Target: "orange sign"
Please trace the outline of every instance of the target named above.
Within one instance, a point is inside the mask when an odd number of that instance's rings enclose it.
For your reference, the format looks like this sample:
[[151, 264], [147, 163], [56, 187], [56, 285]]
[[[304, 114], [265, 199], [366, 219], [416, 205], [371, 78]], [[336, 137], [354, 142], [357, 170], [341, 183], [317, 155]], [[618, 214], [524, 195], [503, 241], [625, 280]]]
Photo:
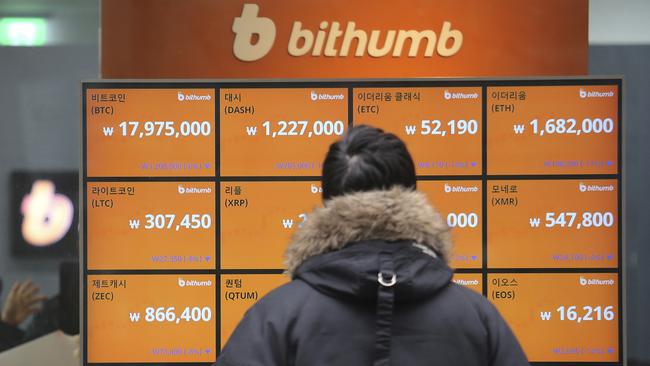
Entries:
[[618, 264], [618, 222], [617, 197], [618, 185], [616, 180], [546, 180], [542, 181], [528, 180], [511, 181], [488, 181], [489, 194], [487, 235], [488, 259], [488, 267], [493, 268], [615, 268]]
[[365, 88], [355, 89], [354, 104], [354, 124], [369, 124], [395, 134], [406, 143], [413, 157], [417, 175], [472, 175], [481, 174], [482, 96], [480, 87], [452, 88]]
[[418, 190], [423, 192], [428, 196], [431, 203], [441, 214], [451, 229], [452, 239], [454, 246], [450, 265], [454, 268], [482, 268], [482, 219], [483, 215], [481, 204], [482, 196], [481, 181], [417, 181]]
[[342, 137], [348, 126], [347, 106], [348, 100], [347, 89], [333, 89], [312, 88], [308, 89], [221, 89], [221, 122], [220, 131], [221, 174], [225, 176], [317, 176], [321, 174], [322, 166], [322, 159], [331, 143]]
[[216, 358], [216, 325], [218, 321], [218, 311], [215, 307], [215, 297], [216, 283], [214, 275], [148, 275], [88, 275], [88, 295], [86, 300], [88, 315], [87, 329], [91, 336], [87, 338], [87, 360], [91, 363], [119, 363], [142, 362], [164, 363], [169, 362], [214, 362]]
[[577, 274], [517, 274], [488, 274], [488, 296], [504, 317], [514, 332], [531, 362], [613, 362], [619, 360], [618, 320], [619, 316], [618, 291], [618, 274], [585, 273]]
[[533, 75], [579, 75], [588, 73], [588, 0], [497, 0], [488, 2], [477, 0], [406, 0], [394, 2], [332, 0], [325, 2], [290, 0], [246, 0], [224, 1], [196, 0], [172, 1], [146, 0], [102, 1], [101, 61], [103, 78], [356, 78]]
[[292, 233], [308, 219], [307, 214], [313, 211], [321, 203], [321, 186], [319, 182], [223, 182], [221, 189], [221, 268], [239, 269], [244, 268], [283, 269], [284, 265], [281, 260]]
[[615, 174], [618, 170], [618, 89], [614, 86], [538, 86], [488, 87], [487, 140], [488, 174]]
[[92, 177], [127, 176], [213, 176], [215, 172], [215, 101], [215, 89], [196, 89], [178, 88], [174, 89], [114, 89], [86, 90], [86, 119], [87, 159], [87, 175]]
[[89, 203], [87, 216], [88, 222], [88, 265], [90, 269], [203, 269], [216, 268], [214, 256], [215, 252], [215, 228], [218, 224], [215, 220], [215, 184], [202, 182], [131, 182], [129, 183], [89, 183], [87, 193]]

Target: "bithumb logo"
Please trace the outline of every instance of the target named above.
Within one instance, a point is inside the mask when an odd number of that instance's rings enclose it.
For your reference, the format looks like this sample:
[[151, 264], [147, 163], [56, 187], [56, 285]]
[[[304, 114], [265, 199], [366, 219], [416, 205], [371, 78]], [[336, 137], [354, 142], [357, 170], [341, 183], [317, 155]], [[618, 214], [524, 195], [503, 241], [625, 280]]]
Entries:
[[64, 195], [55, 193], [55, 186], [53, 182], [48, 180], [38, 180], [33, 183], [31, 192], [23, 198], [21, 205], [21, 211], [24, 217], [21, 229], [23, 237], [26, 242], [34, 246], [42, 247], [54, 244], [63, 238], [68, 232], [73, 222], [74, 208], [72, 201]]
[[588, 185], [580, 181], [579, 186], [579, 191], [582, 192], [613, 192], [614, 190], [614, 186], [610, 184], [611, 185]]
[[212, 286], [212, 282], [209, 280], [202, 281], [192, 280], [186, 280], [182, 278], [178, 277], [178, 286], [182, 288], [185, 287], [208, 287]]
[[454, 279], [453, 282], [459, 285], [468, 286], [474, 285], [475, 286], [479, 285], [479, 281], [477, 280], [470, 280], [458, 279]]
[[212, 192], [211, 188], [208, 187], [206, 188], [186, 187], [181, 185], [178, 185], [178, 193], [182, 195], [185, 194], [208, 194]]
[[[387, 30], [383, 36], [381, 30], [366, 31], [361, 29], [357, 29], [355, 21], [348, 21], [344, 30], [339, 22], [320, 21], [317, 31], [303, 29], [302, 21], [294, 21], [292, 26], [287, 49], [290, 55], [296, 57], [304, 56], [347, 57], [354, 42], [357, 48], [353, 51], [355, 57], [363, 57], [366, 53], [371, 57], [382, 57], [387, 56], [398, 57], [402, 56], [405, 44], [410, 43], [408, 57], [417, 57], [420, 52], [420, 46], [424, 41], [425, 45], [423, 57], [433, 57], [435, 53], [443, 57], [450, 57], [459, 52], [463, 42], [463, 36], [462, 31], [451, 29], [451, 22], [444, 21], [438, 36], [433, 30]], [[258, 16], [260, 8], [255, 4], [244, 4], [240, 17], [235, 17], [232, 28], [235, 35], [233, 46], [233, 53], [240, 60], [249, 62], [259, 60], [268, 54], [272, 48], [276, 37], [276, 25], [270, 18]], [[379, 43], [383, 38], [383, 44]]]
[[325, 100], [344, 100], [345, 96], [342, 94], [336, 94], [318, 93], [315, 91], [311, 91], [310, 94], [310, 98], [312, 101]]
[[590, 286], [594, 285], [599, 286], [611, 286], [615, 284], [615, 281], [612, 279], [600, 280], [602, 279], [587, 279], [582, 276], [580, 276], [579, 281], [580, 285], [583, 286]]
[[185, 101], [209, 101], [212, 99], [210, 95], [209, 94], [205, 95], [187, 94], [181, 93], [183, 92], [178, 91], [177, 94], [177, 99], [182, 102]]
[[478, 99], [479, 95], [478, 93], [471, 93], [453, 92], [453, 93], [445, 89], [444, 93], [444, 97], [446, 100], [457, 99]]
[[599, 98], [612, 97], [614, 96], [614, 92], [610, 90], [610, 91], [603, 92], [597, 91], [587, 91], [581, 88], [579, 91], [579, 95], [581, 99], [588, 98]]
[[478, 192], [478, 186], [453, 186], [445, 183], [444, 188], [445, 193], [461, 193]]

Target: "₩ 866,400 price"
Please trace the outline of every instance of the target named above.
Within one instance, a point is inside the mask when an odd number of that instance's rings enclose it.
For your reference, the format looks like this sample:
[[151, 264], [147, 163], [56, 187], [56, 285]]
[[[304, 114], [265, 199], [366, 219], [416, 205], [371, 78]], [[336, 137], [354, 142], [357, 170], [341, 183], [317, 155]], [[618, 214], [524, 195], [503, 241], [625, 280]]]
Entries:
[[183, 229], [195, 230], [202, 229], [210, 229], [212, 225], [212, 217], [208, 214], [187, 214], [178, 216], [174, 214], [146, 214], [145, 217], [144, 222], [137, 218], [129, 220], [129, 227], [134, 230], [142, 228], [148, 230], [172, 230], [179, 231]]
[[189, 306], [177, 312], [175, 307], [146, 307], [144, 318], [140, 312], [129, 312], [129, 320], [134, 323], [143, 319], [146, 323], [164, 323], [179, 324], [182, 322], [209, 322], [212, 318], [212, 309], [209, 307], [189, 307]]
[[[136, 121], [122, 121], [119, 125], [119, 132], [121, 136], [126, 137], [144, 138], [147, 137], [167, 137], [171, 138], [192, 137], [206, 137], [212, 135], [212, 124], [208, 121], [192, 121], [186, 120], [179, 123], [172, 121], [148, 121], [144, 122]], [[114, 133], [114, 127], [103, 127], [103, 132], [105, 136], [112, 136]]]

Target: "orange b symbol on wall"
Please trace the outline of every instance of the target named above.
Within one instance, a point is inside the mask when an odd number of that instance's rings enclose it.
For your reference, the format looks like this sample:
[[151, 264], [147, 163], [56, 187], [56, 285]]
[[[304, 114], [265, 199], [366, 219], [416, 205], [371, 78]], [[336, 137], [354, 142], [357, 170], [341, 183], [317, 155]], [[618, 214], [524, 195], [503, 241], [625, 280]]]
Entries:
[[62, 239], [67, 233], [73, 221], [74, 207], [70, 199], [64, 195], [55, 193], [55, 186], [53, 182], [46, 180], [36, 180], [32, 186], [31, 192], [23, 198], [21, 206], [21, 212], [23, 215], [23, 220], [21, 229], [23, 237], [29, 244], [41, 247], [47, 246], [55, 243]]

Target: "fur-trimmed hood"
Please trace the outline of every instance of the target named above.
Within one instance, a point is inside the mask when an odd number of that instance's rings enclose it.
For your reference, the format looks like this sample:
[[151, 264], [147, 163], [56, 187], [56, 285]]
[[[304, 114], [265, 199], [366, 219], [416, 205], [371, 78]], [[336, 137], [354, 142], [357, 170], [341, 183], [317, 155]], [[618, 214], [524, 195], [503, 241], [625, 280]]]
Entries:
[[400, 187], [390, 189], [356, 193], [339, 196], [327, 201], [323, 207], [317, 209], [309, 215], [303, 226], [296, 231], [285, 253], [285, 263], [288, 275], [292, 276], [298, 267], [309, 258], [341, 249], [349, 243], [372, 240], [379, 240], [387, 242], [403, 240], [411, 240], [431, 250], [444, 261], [448, 262], [452, 248], [449, 229], [440, 214], [431, 206], [423, 193]]

